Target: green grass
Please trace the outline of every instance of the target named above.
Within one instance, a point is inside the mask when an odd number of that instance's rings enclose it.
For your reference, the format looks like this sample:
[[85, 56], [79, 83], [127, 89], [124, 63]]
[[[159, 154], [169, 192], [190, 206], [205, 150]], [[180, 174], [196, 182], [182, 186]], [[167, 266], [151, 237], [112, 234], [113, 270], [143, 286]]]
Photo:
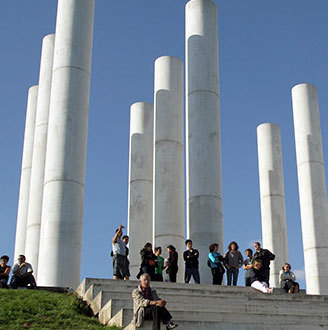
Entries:
[[107, 330], [111, 329], [113, 330], [118, 328], [103, 327], [96, 318], [92, 316], [92, 312], [88, 306], [74, 294], [61, 294], [44, 291], [30, 290], [12, 290], [0, 289], [0, 329], [51, 329], [64, 330], [68, 329], [91, 330], [100, 329]]

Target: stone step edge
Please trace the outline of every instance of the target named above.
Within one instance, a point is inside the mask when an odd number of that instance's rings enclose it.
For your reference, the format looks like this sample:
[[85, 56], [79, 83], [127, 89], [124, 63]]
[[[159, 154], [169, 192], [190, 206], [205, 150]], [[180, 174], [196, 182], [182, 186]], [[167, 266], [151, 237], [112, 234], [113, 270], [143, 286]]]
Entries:
[[[266, 313], [250, 313], [250, 312], [246, 314], [252, 316], [249, 318], [244, 318], [243, 321], [244, 324], [254, 324], [254, 318], [258, 317], [261, 318], [269, 316], [272, 316], [272, 320], [265, 320], [266, 324], [271, 324], [272, 322], [277, 325], [282, 325], [286, 326], [291, 325], [295, 325], [295, 318], [308, 319], [310, 318], [307, 315], [301, 314], [300, 315], [296, 314], [291, 315], [287, 314], [274, 315]], [[131, 323], [133, 315], [133, 310], [131, 309], [123, 308], [118, 312], [108, 321], [107, 325], [114, 326], [125, 327]], [[323, 322], [326, 324], [315, 324], [313, 325], [328, 326], [328, 315], [324, 321], [320, 315], [313, 315], [313, 318], [310, 319], [309, 322], [317, 321], [318, 322]], [[200, 322], [200, 320], [182, 319], [180, 315], [173, 316], [173, 320], [177, 322]], [[210, 314], [219, 315], [226, 318], [233, 317], [233, 315], [225, 312], [210, 312]], [[224, 323], [235, 323], [231, 320], [221, 322], [221, 320], [203, 320], [207, 322]], [[125, 318], [130, 318], [126, 323]], [[174, 314], [177, 311], [172, 311], [172, 314]], [[206, 314], [206, 312], [201, 312], [202, 314]], [[182, 312], [187, 313], [186, 310]], [[284, 320], [281, 319], [284, 318]]]

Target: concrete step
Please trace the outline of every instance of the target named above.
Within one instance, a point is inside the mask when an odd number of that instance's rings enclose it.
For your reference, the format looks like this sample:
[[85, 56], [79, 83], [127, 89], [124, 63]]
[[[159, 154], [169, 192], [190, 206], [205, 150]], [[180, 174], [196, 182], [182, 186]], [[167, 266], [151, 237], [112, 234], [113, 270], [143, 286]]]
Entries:
[[[152, 287], [158, 289], [162, 288], [166, 290], [167, 289], [172, 289], [180, 291], [183, 290], [188, 290], [189, 293], [191, 288], [195, 291], [202, 291], [203, 294], [205, 291], [216, 292], [225, 292], [223, 293], [232, 292], [245, 293], [254, 291], [252, 288], [248, 287], [217, 286], [209, 285], [202, 285], [192, 284], [178, 283], [156, 282], [152, 282]], [[82, 297], [88, 289], [92, 284], [97, 285], [103, 285], [104, 289], [108, 288], [110, 286], [125, 288], [131, 287], [133, 288], [139, 286], [139, 281], [129, 281], [105, 279], [99, 279], [85, 278], [76, 290], [76, 292]], [[285, 290], [278, 288], [275, 290], [275, 294], [285, 294]], [[306, 294], [303, 289], [301, 293]]]
[[[228, 295], [221, 297], [212, 297], [202, 296], [196, 297], [188, 295], [177, 295], [171, 292], [170, 294], [162, 295], [161, 298], [165, 299], [170, 307], [177, 308], [175, 307], [184, 306], [192, 311], [195, 306], [206, 306], [206, 309], [213, 310], [219, 309], [226, 306], [234, 306], [234, 310], [239, 311], [244, 311], [245, 305], [254, 306], [260, 306], [263, 308], [276, 308], [277, 305], [279, 309], [294, 311], [297, 306], [298, 311], [302, 310], [305, 314], [309, 311], [314, 312], [325, 311], [327, 307], [327, 303], [321, 301], [314, 304], [310, 301], [308, 302], [304, 302], [300, 300], [293, 300], [292, 302], [289, 300], [282, 300], [278, 301], [275, 299], [270, 299], [270, 295], [267, 295], [264, 300], [261, 296], [246, 297], [238, 298], [234, 297], [232, 298]], [[123, 304], [122, 307], [132, 304], [132, 298], [130, 293], [124, 293], [109, 291], [101, 291], [93, 300], [90, 305], [95, 315], [99, 313], [109, 300], [121, 300]]]
[[[174, 311], [183, 309], [193, 313], [194, 311], [201, 312], [212, 312], [231, 313], [231, 306], [233, 306], [233, 310], [236, 315], [243, 315], [249, 313], [263, 313], [268, 314], [273, 313], [276, 315], [283, 315], [287, 314], [292, 315], [295, 313], [295, 305], [291, 304], [287, 305], [282, 305], [278, 303], [265, 305], [253, 302], [227, 302], [225, 300], [211, 304], [208, 302], [199, 303], [198, 301], [187, 301], [183, 303], [172, 301], [167, 303], [167, 308]], [[104, 325], [122, 308], [133, 308], [133, 303], [131, 299], [121, 299], [110, 299], [110, 313], [106, 311], [107, 305], [98, 311], [102, 314], [101, 318]], [[322, 307], [314, 306], [305, 306], [297, 306], [297, 313], [311, 317], [314, 314], [323, 314], [327, 313], [327, 306]]]
[[[179, 329], [200, 330], [222, 329], [227, 330], [258, 330], [262, 329], [287, 330], [309, 330], [328, 329], [328, 296], [309, 295], [303, 294], [288, 295], [281, 289], [275, 290], [274, 294], [264, 294], [248, 287], [235, 287], [174, 283], [152, 282], [152, 287], [156, 289], [160, 297], [168, 302], [167, 306], [174, 318], [179, 324]], [[89, 303], [94, 313], [99, 319], [102, 324], [116, 325], [131, 330], [135, 328], [130, 323], [132, 319], [132, 292], [138, 285], [139, 281], [116, 281], [108, 279], [94, 279], [86, 278], [75, 291]], [[147, 321], [142, 329], [151, 329], [151, 322]]]
[[[236, 323], [222, 323], [202, 321], [196, 321], [192, 322], [184, 321], [177, 321], [178, 327], [177, 329], [182, 330], [321, 330], [326, 329], [319, 325], [289, 325], [273, 324], [243, 323], [244, 322]], [[128, 326], [124, 327], [124, 330], [140, 330], [138, 329], [146, 330], [152, 330], [152, 321], [145, 321], [141, 328], [136, 328], [131, 322]], [[162, 325], [160, 330], [166, 330], [166, 326]]]
[[[177, 295], [190, 295], [213, 296], [217, 297], [222, 296], [228, 294], [241, 297], [258, 295], [259, 297], [264, 295], [260, 292], [256, 291], [252, 288], [238, 287], [233, 287], [227, 290], [223, 287], [221, 290], [213, 289], [211, 290], [195, 288], [196, 285], [190, 285], [189, 287], [185, 288], [159, 287], [153, 286], [161, 296], [162, 295], [168, 294], [173, 292]], [[95, 297], [100, 291], [114, 291], [131, 294], [132, 292], [137, 286], [131, 285], [117, 285], [109, 284], [105, 285], [99, 284], [92, 284], [84, 294], [83, 298], [88, 301], [92, 301]], [[323, 301], [327, 300], [328, 302], [328, 297], [324, 296], [306, 295], [302, 294], [298, 294], [294, 296], [300, 297], [299, 296], [305, 297], [306, 300]], [[279, 300], [284, 299], [291, 300], [296, 298], [291, 297], [293, 296], [285, 293], [281, 294], [281, 291], [274, 291], [274, 294], [269, 295], [274, 297]]]
[[[190, 324], [188, 330], [194, 322], [205, 322], [233, 324], [235, 325], [235, 329], [240, 329], [236, 324], [254, 324], [271, 326], [274, 325], [280, 325], [282, 330], [286, 326], [294, 326], [298, 325], [307, 326], [321, 326], [323, 330], [328, 328], [328, 315], [323, 316], [321, 315], [314, 315], [311, 317], [301, 314], [296, 314], [290, 315], [289, 313], [276, 315], [273, 311], [269, 313], [259, 313], [252, 311], [245, 312], [244, 314], [240, 314], [223, 312], [218, 311], [214, 312], [194, 311], [191, 314], [189, 311], [176, 310], [170, 311], [173, 317], [174, 322], [178, 323], [185, 322]], [[132, 308], [123, 308], [115, 315], [111, 319], [108, 323], [109, 326], [127, 327], [131, 322], [133, 316], [133, 312]], [[179, 330], [181, 329], [179, 324]]]

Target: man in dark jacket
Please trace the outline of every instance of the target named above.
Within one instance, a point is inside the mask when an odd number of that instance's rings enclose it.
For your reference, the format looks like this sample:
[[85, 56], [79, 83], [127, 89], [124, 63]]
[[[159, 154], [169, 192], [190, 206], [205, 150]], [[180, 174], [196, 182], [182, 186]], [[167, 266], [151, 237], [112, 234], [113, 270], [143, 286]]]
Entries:
[[185, 283], [189, 283], [191, 279], [191, 275], [196, 283], [200, 284], [199, 265], [199, 254], [198, 250], [193, 249], [192, 246], [192, 242], [189, 238], [185, 243], [187, 248], [186, 252], [185, 250], [183, 256], [185, 263]]
[[268, 250], [267, 249], [263, 249], [262, 250], [261, 245], [259, 242], [255, 242], [254, 245], [255, 251], [256, 251], [253, 257], [253, 260], [258, 259], [262, 260], [262, 269], [265, 277], [264, 281], [268, 284], [269, 287], [270, 267], [270, 261], [275, 259], [275, 255]]

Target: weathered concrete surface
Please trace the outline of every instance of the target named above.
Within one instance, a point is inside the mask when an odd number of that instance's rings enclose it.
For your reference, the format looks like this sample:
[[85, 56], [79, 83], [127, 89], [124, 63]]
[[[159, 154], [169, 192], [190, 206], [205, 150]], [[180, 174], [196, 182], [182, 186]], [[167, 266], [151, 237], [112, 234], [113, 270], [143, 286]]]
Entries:
[[[165, 283], [153, 282], [152, 287], [156, 289], [159, 295], [167, 301], [167, 306], [181, 329], [240, 329], [244, 330], [259, 329], [293, 329], [312, 330], [325, 328], [328, 324], [328, 315], [327, 311], [328, 301], [328, 296], [307, 295], [303, 294], [289, 295], [280, 289], [275, 289], [274, 294], [265, 294], [258, 292], [251, 288], [185, 284], [175, 283]], [[138, 281], [115, 281], [107, 279], [84, 279], [77, 291], [82, 298], [88, 302], [98, 317], [102, 324], [117, 325], [127, 329], [135, 329], [130, 322], [132, 318], [132, 302], [131, 291], [138, 286]], [[147, 321], [141, 329], [151, 329], [151, 322]], [[234, 306], [234, 310], [231, 314], [231, 306]]]
[[328, 216], [327, 197], [323, 154], [317, 90], [315, 86], [308, 84], [299, 84], [292, 88], [292, 93], [294, 124], [298, 176], [299, 194], [301, 215], [305, 269], [307, 292], [311, 294], [328, 294]]
[[35, 123], [37, 106], [38, 86], [33, 86], [29, 88], [28, 94], [25, 127], [22, 162], [20, 184], [16, 229], [15, 246], [14, 259], [17, 260], [18, 255], [25, 254], [26, 232], [28, 213], [30, 190], [30, 184], [32, 165], [32, 160], [34, 140]]
[[223, 250], [223, 228], [222, 195], [221, 158], [220, 125], [219, 96], [218, 40], [218, 32], [217, 11], [215, 3], [210, 0], [190, 0], [186, 5], [186, 106], [186, 134], [187, 206], [187, 238], [193, 239], [194, 247], [200, 251], [200, 275], [202, 283], [211, 283], [212, 279], [206, 263], [210, 244], [217, 241], [221, 254]]
[[154, 113], [154, 108], [152, 103], [139, 102], [131, 105], [130, 116], [130, 140], [129, 163], [128, 211], [128, 224], [129, 246], [130, 271], [132, 280], [135, 279], [140, 267], [141, 262], [140, 253], [141, 248], [148, 242], [152, 243], [153, 239], [153, 145], [153, 135], [154, 127], [153, 123]]
[[167, 255], [166, 249], [168, 245], [174, 245], [179, 255], [179, 268], [177, 280], [180, 282], [184, 282], [184, 264], [182, 254], [184, 250], [185, 219], [184, 212], [184, 143], [183, 138], [184, 132], [183, 117], [183, 63], [180, 59], [170, 56], [162, 56], [155, 61], [154, 96], [154, 149], [153, 192], [154, 196], [153, 217], [154, 245], [162, 247], [163, 255]]
[[278, 125], [270, 123], [265, 123], [258, 126], [257, 130], [258, 152], [259, 177], [260, 187], [261, 212], [262, 222], [262, 239], [263, 247], [269, 250], [275, 254], [275, 260], [270, 263], [270, 287], [280, 287], [279, 278], [283, 264], [289, 261], [288, 252], [287, 230], [286, 219], [284, 182], [282, 160], [281, 140], [280, 129]]
[[39, 257], [38, 278], [39, 284], [45, 286], [64, 286], [75, 287], [79, 284], [80, 272], [85, 174], [89, 100], [91, 65], [95, 0], [58, 0], [55, 46], [49, 119], [42, 213]]
[[33, 165], [31, 173], [30, 190], [29, 204], [27, 226], [25, 252], [28, 261], [32, 264], [34, 271], [34, 276], [37, 277], [40, 235], [42, 207], [44, 176], [46, 151], [48, 130], [48, 124], [51, 86], [55, 37], [53, 33], [43, 38], [40, 66], [38, 95], [37, 106], [37, 112], [35, 124], [34, 144], [32, 161]]

